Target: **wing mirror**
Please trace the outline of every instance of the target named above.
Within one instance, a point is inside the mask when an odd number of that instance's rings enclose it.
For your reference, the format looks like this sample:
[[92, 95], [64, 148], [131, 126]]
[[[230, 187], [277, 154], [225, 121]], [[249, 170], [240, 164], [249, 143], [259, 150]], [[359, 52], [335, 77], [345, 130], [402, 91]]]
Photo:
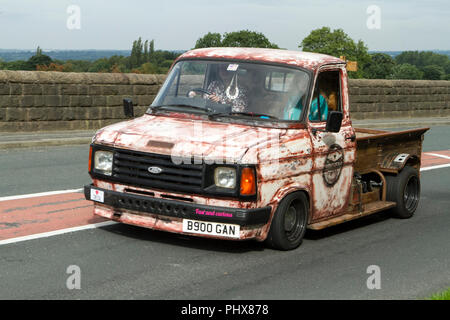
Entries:
[[132, 100], [128, 98], [124, 98], [126, 99], [123, 99], [123, 105], [124, 113], [125, 117], [130, 118], [134, 118], [134, 108]]
[[328, 116], [326, 124], [326, 131], [330, 132], [334, 132], [336, 133], [340, 131], [341, 126], [343, 117], [343, 113], [339, 111], [330, 111], [328, 115]]

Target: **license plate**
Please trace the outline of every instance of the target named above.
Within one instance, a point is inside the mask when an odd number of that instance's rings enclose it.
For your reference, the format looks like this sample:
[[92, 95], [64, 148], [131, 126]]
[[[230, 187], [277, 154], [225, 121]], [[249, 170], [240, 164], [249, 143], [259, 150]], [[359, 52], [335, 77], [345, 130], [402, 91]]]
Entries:
[[103, 203], [104, 201], [104, 192], [100, 190], [92, 189], [90, 191], [90, 198], [91, 200]]
[[193, 233], [227, 237], [236, 238], [240, 238], [240, 225], [221, 223], [209, 222], [199, 221], [195, 220], [183, 219], [183, 232]]

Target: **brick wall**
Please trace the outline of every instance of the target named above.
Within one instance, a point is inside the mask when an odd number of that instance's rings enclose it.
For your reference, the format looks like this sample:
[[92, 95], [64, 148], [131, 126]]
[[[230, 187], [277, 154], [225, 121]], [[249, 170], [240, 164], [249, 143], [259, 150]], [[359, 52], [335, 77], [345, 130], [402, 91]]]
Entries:
[[[141, 116], [152, 102], [166, 75], [117, 74], [44, 72], [36, 71], [14, 71], [0, 70], [0, 132], [68, 130], [96, 129], [124, 119], [122, 105], [122, 98], [132, 98], [136, 106], [135, 114]], [[390, 80], [350, 80], [349, 87], [352, 119], [363, 119], [450, 116], [450, 81]]]

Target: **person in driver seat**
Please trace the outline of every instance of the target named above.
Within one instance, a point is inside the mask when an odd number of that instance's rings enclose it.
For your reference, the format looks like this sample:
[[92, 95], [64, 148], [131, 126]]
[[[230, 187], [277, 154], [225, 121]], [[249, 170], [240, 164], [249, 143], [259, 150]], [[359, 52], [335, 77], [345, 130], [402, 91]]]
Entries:
[[231, 64], [221, 64], [217, 66], [216, 79], [209, 83], [207, 90], [210, 94], [205, 94], [204, 97], [219, 103], [232, 105], [232, 112], [244, 112], [248, 106], [247, 89], [239, 83], [239, 78], [237, 70], [235, 71], [227, 71]]
[[[288, 101], [284, 110], [283, 120], [299, 120], [307, 96], [308, 90], [308, 83], [305, 79], [300, 76], [296, 75], [293, 80], [293, 94], [289, 97]], [[321, 120], [319, 117], [317, 99], [317, 95], [315, 94], [312, 99], [310, 112], [309, 117], [309, 121], [326, 121], [328, 114], [328, 106], [327, 101], [324, 97], [322, 90], [319, 96], [321, 116]]]

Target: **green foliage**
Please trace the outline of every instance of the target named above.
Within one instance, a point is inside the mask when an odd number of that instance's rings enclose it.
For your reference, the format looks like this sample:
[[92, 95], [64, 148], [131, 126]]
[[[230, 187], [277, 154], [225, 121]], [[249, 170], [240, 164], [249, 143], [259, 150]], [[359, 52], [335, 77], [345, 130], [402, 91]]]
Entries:
[[167, 73], [173, 62], [180, 54], [168, 51], [156, 50], [154, 40], [145, 40], [144, 43], [140, 37], [138, 40], [134, 40], [130, 56], [114, 55], [108, 58], [101, 58], [94, 61], [84, 60], [52, 60], [49, 56], [42, 54], [42, 49], [38, 47], [35, 54], [27, 61], [20, 60], [5, 62], [0, 59], [0, 69], [13, 70], [36, 70], [74, 72], [86, 72], [123, 73], [136, 72], [141, 73], [160, 74]]
[[263, 34], [258, 32], [246, 30], [235, 31], [235, 32], [226, 33], [225, 32], [223, 36], [218, 33], [212, 33], [210, 32], [198, 39], [194, 48], [219, 47], [242, 47], [265, 48], [280, 48], [275, 44], [270, 42], [267, 37]]
[[422, 79], [423, 75], [423, 72], [419, 70], [416, 66], [406, 63], [398, 65], [397, 65], [393, 67], [393, 72], [390, 78], [393, 79], [414, 79], [418, 80]]
[[243, 30], [235, 32], [225, 33], [223, 37], [222, 44], [223, 47], [241, 47], [264, 48], [273, 48], [278, 49], [279, 47], [275, 44], [270, 42], [267, 37], [260, 33], [252, 31], [246, 30]]
[[329, 27], [322, 27], [322, 28], [314, 30], [305, 38], [304, 38], [299, 46], [304, 51], [320, 53], [337, 57], [344, 56], [348, 60], [353, 61], [357, 61], [358, 65], [358, 72], [349, 72], [349, 76], [355, 78], [359, 78], [363, 77], [364, 71], [363, 73], [364, 68], [371, 60], [367, 46], [360, 40], [357, 42], [353, 41], [342, 29], [338, 29], [331, 31]]
[[27, 62], [28, 66], [28, 70], [36, 70], [36, 68], [38, 65], [42, 66], [46, 66], [50, 65], [53, 61], [52, 60], [48, 55], [41, 54], [37, 54], [33, 56], [29, 58], [29, 59]]
[[21, 60], [15, 60], [17, 61], [13, 61], [6, 63], [4, 68], [7, 70], [30, 70], [29, 67], [29, 63], [28, 65], [27, 61]]
[[423, 75], [423, 79], [432, 80], [439, 80], [444, 78], [445, 74], [444, 68], [443, 68], [438, 65], [428, 65], [422, 68]]
[[385, 79], [391, 76], [393, 71], [393, 67], [395, 66], [395, 62], [393, 58], [387, 54], [381, 53], [371, 54], [371, 59], [369, 63], [365, 66], [364, 71], [364, 77], [370, 79]]
[[195, 48], [199, 48], [218, 47], [223, 47], [222, 42], [222, 38], [221, 34], [217, 33], [212, 33], [210, 32], [198, 39], [196, 43]]

